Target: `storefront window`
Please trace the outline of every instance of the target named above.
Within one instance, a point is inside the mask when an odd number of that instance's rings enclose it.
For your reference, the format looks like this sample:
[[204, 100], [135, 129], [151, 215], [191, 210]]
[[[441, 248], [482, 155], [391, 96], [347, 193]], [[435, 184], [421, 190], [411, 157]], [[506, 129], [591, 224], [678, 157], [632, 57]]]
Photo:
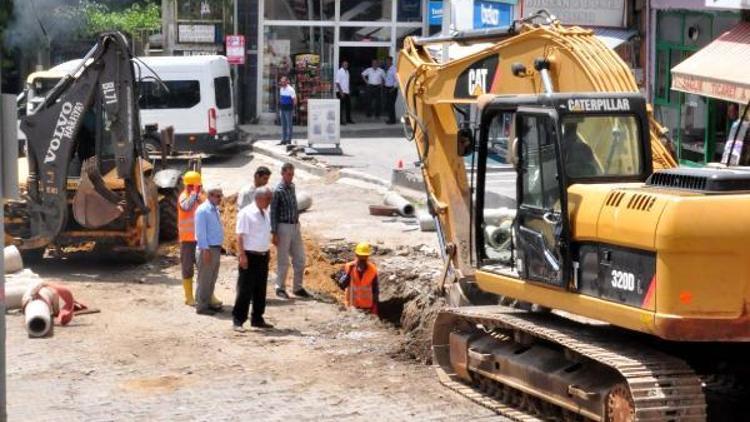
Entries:
[[684, 94], [682, 103], [680, 109], [680, 120], [681, 124], [680, 133], [680, 151], [679, 155], [681, 159], [700, 163], [704, 162], [706, 124], [708, 116], [707, 113], [707, 98], [692, 94]]
[[386, 42], [390, 41], [391, 35], [391, 27], [340, 27], [340, 33], [341, 41], [355, 41]]
[[304, 105], [307, 98], [330, 98], [332, 94], [333, 58], [334, 54], [334, 29], [330, 27], [305, 27], [271, 26], [264, 29], [264, 60], [261, 86], [262, 94], [262, 103], [260, 108], [261, 112], [276, 112], [278, 107], [278, 81], [283, 76], [287, 76], [296, 90], [300, 104]]
[[422, 13], [421, 0], [398, 0], [398, 7], [397, 20], [400, 22], [422, 22]]
[[335, 18], [335, 0], [264, 0], [264, 15], [265, 19], [278, 20], [331, 20]]
[[340, 13], [340, 21], [391, 21], [392, 0], [341, 0]]

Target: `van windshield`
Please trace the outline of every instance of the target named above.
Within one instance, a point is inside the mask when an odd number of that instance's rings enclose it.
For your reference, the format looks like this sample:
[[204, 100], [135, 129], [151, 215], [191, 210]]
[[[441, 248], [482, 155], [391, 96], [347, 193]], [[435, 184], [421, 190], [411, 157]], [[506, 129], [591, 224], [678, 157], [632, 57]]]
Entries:
[[167, 88], [168, 92], [155, 81], [151, 80], [139, 81], [140, 98], [139, 96], [139, 107], [142, 109], [185, 109], [190, 108], [200, 103], [200, 83], [196, 80], [179, 80], [163, 81]]

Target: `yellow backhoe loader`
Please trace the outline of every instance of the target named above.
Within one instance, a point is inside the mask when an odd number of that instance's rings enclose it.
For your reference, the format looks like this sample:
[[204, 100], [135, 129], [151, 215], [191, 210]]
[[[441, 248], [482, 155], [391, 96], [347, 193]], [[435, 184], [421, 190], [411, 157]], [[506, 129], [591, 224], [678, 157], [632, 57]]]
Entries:
[[[446, 269], [440, 286], [452, 307], [438, 314], [433, 333], [433, 354], [443, 383], [515, 420], [673, 421], [744, 420], [748, 414], [747, 364], [750, 318], [750, 171], [743, 169], [679, 169], [663, 142], [665, 132], [655, 120], [627, 65], [587, 29], [563, 26], [544, 10], [505, 29], [440, 37], [406, 39], [397, 64], [400, 87], [406, 103], [405, 125], [418, 150], [430, 209], [437, 223]], [[497, 213], [492, 181], [492, 144], [503, 141], [517, 179], [513, 209]], [[437, 60], [431, 49], [444, 46], [491, 44], [462, 58]], [[508, 239], [499, 241], [494, 232], [505, 224]], [[498, 215], [511, 216], [498, 223]]]
[[[176, 237], [176, 202], [180, 171], [167, 169], [157, 171], [146, 155], [139, 121], [138, 94], [133, 57], [125, 38], [120, 32], [103, 33], [76, 70], [56, 81], [53, 87], [46, 87], [43, 99], [33, 105], [32, 112], [22, 118], [20, 127], [26, 136], [26, 157], [19, 162], [22, 199], [4, 202], [6, 243], [16, 245], [26, 257], [39, 258], [49, 246], [62, 247], [90, 242], [109, 250], [129, 252], [141, 259], [148, 259], [156, 255], [160, 234], [160, 208], [165, 218], [161, 224], [165, 237]], [[42, 83], [44, 74], [37, 81]]]

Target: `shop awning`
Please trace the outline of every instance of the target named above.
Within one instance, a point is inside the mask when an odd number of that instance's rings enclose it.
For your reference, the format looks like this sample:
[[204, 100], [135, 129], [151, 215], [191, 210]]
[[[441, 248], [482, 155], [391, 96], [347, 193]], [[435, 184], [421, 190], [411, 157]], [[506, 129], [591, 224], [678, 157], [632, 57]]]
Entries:
[[607, 47], [614, 49], [620, 45], [628, 41], [637, 35], [637, 30], [625, 29], [601, 28], [589, 28], [594, 32], [595, 36], [601, 40]]
[[750, 69], [747, 64], [750, 56], [750, 23], [742, 22], [676, 66], [672, 70], [672, 89], [688, 93], [740, 103], [747, 103], [750, 99]]

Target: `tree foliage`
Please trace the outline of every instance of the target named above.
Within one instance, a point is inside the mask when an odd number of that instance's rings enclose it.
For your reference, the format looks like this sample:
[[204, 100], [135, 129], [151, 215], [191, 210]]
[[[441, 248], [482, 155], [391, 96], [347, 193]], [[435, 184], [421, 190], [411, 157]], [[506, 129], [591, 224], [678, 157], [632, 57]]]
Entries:
[[86, 31], [91, 34], [95, 34], [106, 31], [111, 31], [116, 30], [134, 34], [140, 31], [158, 30], [161, 26], [161, 9], [159, 5], [155, 3], [147, 3], [144, 5], [138, 3], [134, 3], [125, 9], [119, 10], [112, 10], [104, 4], [87, 0], [81, 0], [81, 8], [86, 18]]

